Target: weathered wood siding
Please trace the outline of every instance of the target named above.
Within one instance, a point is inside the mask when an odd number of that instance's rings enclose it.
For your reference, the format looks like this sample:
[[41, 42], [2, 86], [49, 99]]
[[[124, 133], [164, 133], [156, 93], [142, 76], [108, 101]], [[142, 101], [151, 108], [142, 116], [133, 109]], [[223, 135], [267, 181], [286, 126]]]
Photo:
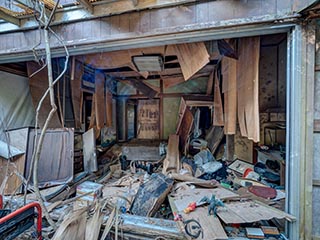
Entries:
[[[87, 51], [95, 51], [88, 44], [104, 45], [108, 42], [131, 39], [138, 39], [158, 35], [195, 31], [219, 28], [223, 26], [234, 26], [271, 21], [285, 18], [289, 16], [293, 16], [294, 12], [313, 1], [309, 0], [251, 0], [247, 1], [231, 0], [221, 0], [219, 1], [207, 1], [173, 7], [162, 8], [158, 9], [150, 9], [138, 12], [132, 12], [119, 15], [90, 19], [86, 19], [65, 23], [63, 22], [69, 19], [59, 16], [67, 13], [57, 13], [55, 25], [53, 28], [66, 43], [74, 51], [76, 46], [88, 47]], [[32, 57], [31, 50], [40, 39], [40, 35], [38, 29], [34, 28], [0, 34], [0, 57], [0, 61], [5, 61], [1, 56], [6, 56], [3, 54], [18, 54], [24, 52], [30, 52], [28, 56]], [[51, 37], [51, 46], [61, 48], [61, 46], [56, 38]], [[94, 11], [96, 16], [103, 16], [102, 8], [98, 8]], [[87, 17], [83, 12], [83, 17]], [[43, 47], [43, 43], [39, 47]]]
[[314, 183], [313, 188], [313, 229], [313, 235], [319, 239], [320, 237], [320, 200], [319, 202], [320, 196], [320, 128], [318, 123], [320, 120], [320, 50], [319, 46], [320, 42], [320, 26], [318, 22], [316, 34], [316, 43], [315, 76], [314, 102], [314, 117], [315, 121], [314, 132], [314, 145], [313, 180]]

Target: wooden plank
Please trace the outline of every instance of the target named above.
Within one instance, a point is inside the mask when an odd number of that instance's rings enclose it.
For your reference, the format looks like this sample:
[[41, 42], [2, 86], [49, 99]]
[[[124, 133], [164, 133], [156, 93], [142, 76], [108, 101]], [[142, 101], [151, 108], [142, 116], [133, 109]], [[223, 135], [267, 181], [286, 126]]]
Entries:
[[[32, 97], [32, 101], [35, 108], [36, 109], [40, 100], [45, 92], [48, 88], [48, 77], [47, 68], [45, 68], [40, 71], [37, 74], [33, 75], [30, 79], [30, 76], [41, 68], [39, 65], [34, 62], [27, 62], [27, 68], [29, 79], [30, 92]], [[39, 112], [39, 126], [41, 127], [43, 126], [48, 115], [51, 109], [50, 99], [49, 98], [49, 93], [43, 102]], [[57, 112], [55, 112], [48, 126], [50, 128], [57, 128], [61, 127], [61, 123], [58, 116]]]
[[153, 98], [159, 93], [152, 88], [147, 85], [140, 80], [132, 79], [130, 79], [130, 84], [133, 86], [139, 91], [148, 97], [152, 99]]
[[224, 124], [223, 108], [222, 103], [221, 95], [220, 90], [220, 84], [219, 77], [217, 71], [215, 71], [215, 75], [214, 94], [214, 104], [213, 121], [213, 125], [216, 126], [223, 126]]
[[184, 220], [195, 219], [200, 223], [203, 233], [203, 239], [228, 239], [228, 238], [220, 222], [219, 218], [212, 216], [208, 215], [208, 207], [199, 207], [194, 211], [187, 214], [183, 212], [183, 208], [184, 209], [192, 202], [196, 202], [201, 200], [204, 196], [211, 197], [213, 193], [218, 198], [223, 196], [227, 196], [223, 193], [219, 194], [220, 191], [229, 192], [227, 195], [232, 196], [239, 196], [227, 190], [221, 188], [209, 189], [195, 189], [189, 189], [185, 191], [180, 191], [180, 189], [170, 202], [176, 209], [177, 212], [181, 214]]
[[241, 135], [247, 137], [255, 142], [259, 142], [260, 138], [259, 113], [259, 62], [260, 40], [260, 37], [254, 37], [250, 38], [241, 38], [239, 41], [239, 63], [237, 66], [237, 81], [238, 91], [242, 94], [238, 94], [238, 118], [240, 127]]
[[225, 134], [235, 134], [236, 132], [237, 105], [237, 61], [233, 59], [224, 57], [222, 60], [222, 73], [223, 77], [222, 92], [224, 95], [224, 128]]
[[177, 128], [177, 135], [179, 135], [180, 139], [180, 149], [184, 150], [186, 146], [191, 130], [193, 125], [194, 119], [193, 115], [189, 109], [187, 108], [186, 108], [182, 117], [181, 124], [179, 128], [178, 130]]
[[320, 119], [315, 119], [314, 122], [314, 132], [320, 132]]
[[96, 129], [92, 128], [86, 132], [82, 135], [83, 137], [83, 154], [84, 166], [84, 170], [88, 172], [94, 172], [98, 170], [98, 166], [96, 152], [96, 143], [95, 130]]
[[250, 201], [237, 201], [225, 203], [225, 209], [218, 209], [217, 214], [223, 221], [223, 222], [227, 224], [234, 223], [248, 223], [255, 222], [263, 220], [269, 220], [273, 218], [281, 219], [285, 219], [291, 222], [295, 221], [295, 217], [291, 215], [272, 207], [263, 204], [256, 201]]
[[205, 180], [201, 179], [191, 176], [187, 175], [183, 175], [176, 173], [171, 173], [169, 176], [175, 180], [177, 181], [181, 181], [185, 183], [189, 183], [197, 186], [209, 188], [217, 187], [217, 182], [214, 180]]
[[167, 174], [173, 172], [179, 172], [180, 168], [180, 161], [179, 142], [179, 136], [174, 134], [171, 134], [169, 137], [168, 143], [167, 154], [165, 159], [163, 163], [163, 168], [162, 172], [163, 174]]
[[211, 95], [212, 93], [213, 86], [214, 80], [214, 71], [210, 73], [207, 85], [207, 89], [206, 93], [207, 95]]
[[219, 145], [222, 140], [224, 136], [224, 134], [223, 127], [217, 126], [212, 126], [209, 130], [208, 134], [206, 135], [205, 139], [208, 143], [208, 147], [210, 150], [212, 154], [214, 154], [219, 146]]
[[167, 195], [171, 190], [174, 181], [170, 178], [169, 178], [164, 175], [155, 173], [150, 176], [149, 180], [141, 185], [138, 191], [130, 209], [130, 212], [135, 215], [142, 216], [147, 216], [149, 217], [154, 215], [162, 203], [165, 199]]
[[105, 83], [105, 77], [103, 73], [99, 71], [96, 71], [95, 74], [95, 108], [96, 124], [97, 130], [100, 130], [105, 124], [105, 99], [104, 95], [105, 91], [104, 89]]
[[143, 139], [159, 139], [160, 130], [159, 129], [160, 120], [159, 109], [159, 101], [158, 99], [154, 99], [152, 100], [139, 100], [138, 105], [138, 122], [137, 137]]
[[198, 43], [194, 43], [178, 44], [174, 45], [175, 50], [182, 70], [183, 75], [185, 80], [188, 80], [196, 73], [208, 63], [209, 63], [209, 57], [210, 57], [208, 53], [205, 45], [202, 41]]
[[0, 6], [0, 19], [2, 19], [6, 21], [15, 25], [20, 26], [20, 19], [18, 19], [18, 18], [11, 15], [7, 13], [8, 12], [4, 10], [6, 9]]
[[106, 96], [106, 100], [105, 98], [106, 102], [105, 104], [106, 110], [106, 127], [112, 127], [113, 125], [113, 109], [112, 98], [113, 98], [112, 94], [109, 90], [109, 89], [106, 88], [105, 94]]
[[182, 77], [184, 76], [172, 76], [174, 77], [169, 76], [166, 76], [162, 77], [162, 79], [164, 84], [164, 88], [168, 88], [179, 84], [185, 82], [184, 78]]

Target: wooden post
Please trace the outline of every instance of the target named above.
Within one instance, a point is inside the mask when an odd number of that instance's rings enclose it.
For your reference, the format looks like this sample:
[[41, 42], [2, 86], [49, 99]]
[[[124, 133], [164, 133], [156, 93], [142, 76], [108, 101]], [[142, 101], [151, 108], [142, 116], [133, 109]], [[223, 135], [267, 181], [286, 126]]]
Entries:
[[235, 135], [226, 135], [226, 160], [229, 161], [233, 161], [235, 149]]

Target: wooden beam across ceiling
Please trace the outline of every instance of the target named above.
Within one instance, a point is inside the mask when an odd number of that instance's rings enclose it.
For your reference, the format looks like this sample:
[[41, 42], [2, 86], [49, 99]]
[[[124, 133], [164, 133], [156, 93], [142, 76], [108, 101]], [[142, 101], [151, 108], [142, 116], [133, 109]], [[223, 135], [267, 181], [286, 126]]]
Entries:
[[88, 12], [93, 13], [93, 6], [91, 5], [92, 4], [87, 1], [89, 0], [77, 0], [78, 3], [79, 1], [80, 5], [82, 5]]
[[7, 13], [5, 9], [2, 7], [0, 7], [0, 19], [2, 19], [15, 25], [20, 26], [20, 20], [18, 18], [11, 15]]

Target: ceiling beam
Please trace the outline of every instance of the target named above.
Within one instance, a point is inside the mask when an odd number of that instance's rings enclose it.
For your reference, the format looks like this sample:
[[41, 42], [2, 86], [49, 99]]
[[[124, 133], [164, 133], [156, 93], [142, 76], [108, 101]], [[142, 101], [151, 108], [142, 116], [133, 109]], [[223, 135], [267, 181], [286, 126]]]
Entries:
[[17, 18], [13, 16], [12, 16], [4, 11], [2, 10], [4, 9], [0, 8], [0, 19], [2, 19], [15, 25], [20, 26], [20, 20]]
[[92, 4], [87, 1], [89, 0], [77, 0], [80, 4], [80, 5], [84, 6], [82, 7], [84, 8], [89, 12], [92, 14], [93, 12], [93, 6], [91, 5]]

